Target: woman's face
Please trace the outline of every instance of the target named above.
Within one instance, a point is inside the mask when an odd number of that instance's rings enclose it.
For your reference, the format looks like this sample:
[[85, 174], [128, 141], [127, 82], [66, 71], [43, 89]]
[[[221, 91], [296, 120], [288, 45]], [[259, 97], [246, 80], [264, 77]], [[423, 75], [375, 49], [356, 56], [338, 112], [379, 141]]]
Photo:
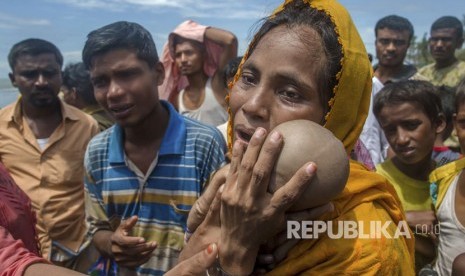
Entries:
[[239, 139], [245, 142], [249, 141], [251, 136], [257, 127], [262, 127], [268, 131], [280, 124], [287, 121], [299, 119], [310, 120], [322, 124], [324, 120], [324, 110], [320, 100], [320, 94], [318, 84], [318, 75], [322, 69], [322, 65], [326, 60], [319, 35], [312, 29], [306, 26], [297, 26], [290, 29], [284, 26], [278, 26], [270, 31], [260, 40], [255, 49], [243, 66], [241, 75], [232, 90], [230, 98], [230, 105], [234, 122], [234, 140]]

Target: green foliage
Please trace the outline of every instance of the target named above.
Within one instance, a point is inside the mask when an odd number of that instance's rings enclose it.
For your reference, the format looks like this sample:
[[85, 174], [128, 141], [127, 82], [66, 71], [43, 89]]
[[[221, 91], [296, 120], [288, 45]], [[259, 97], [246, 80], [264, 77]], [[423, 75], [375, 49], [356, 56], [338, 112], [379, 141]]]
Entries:
[[423, 66], [433, 62], [433, 60], [429, 52], [428, 48], [428, 44], [427, 33], [424, 33], [424, 34], [421, 40], [417, 41], [417, 37], [415, 35], [412, 39], [411, 44], [407, 53], [406, 60], [407, 62], [412, 64], [416, 66], [417, 68], [421, 68]]

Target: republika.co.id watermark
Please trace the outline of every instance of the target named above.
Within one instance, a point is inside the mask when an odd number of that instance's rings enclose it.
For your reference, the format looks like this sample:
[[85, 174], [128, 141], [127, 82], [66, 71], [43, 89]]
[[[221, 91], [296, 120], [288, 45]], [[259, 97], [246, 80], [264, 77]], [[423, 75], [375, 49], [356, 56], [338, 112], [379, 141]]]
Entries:
[[395, 239], [401, 237], [412, 238], [412, 233], [422, 235], [428, 235], [432, 233], [438, 235], [440, 224], [436, 225], [433, 229], [431, 229], [425, 225], [418, 225], [411, 232], [406, 221], [399, 221], [397, 224], [392, 221], [370, 221], [368, 222], [360, 221], [287, 221], [287, 239], [317, 239], [320, 235], [325, 235], [332, 239], [353, 239], [357, 238], [362, 239], [382, 239], [380, 238]]

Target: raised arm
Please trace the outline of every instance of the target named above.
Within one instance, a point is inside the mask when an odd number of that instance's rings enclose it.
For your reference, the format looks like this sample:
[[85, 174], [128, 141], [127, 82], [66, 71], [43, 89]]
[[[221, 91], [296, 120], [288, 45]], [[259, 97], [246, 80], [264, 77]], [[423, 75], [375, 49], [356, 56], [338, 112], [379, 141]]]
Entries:
[[224, 68], [229, 61], [234, 58], [237, 57], [238, 45], [237, 37], [233, 33], [226, 30], [221, 29], [213, 27], [208, 27], [205, 32], [205, 38], [210, 40], [222, 46], [223, 50], [218, 63], [218, 68], [213, 78], [212, 83], [213, 91], [219, 96], [225, 97], [227, 91], [224, 85], [224, 81], [223, 72]]

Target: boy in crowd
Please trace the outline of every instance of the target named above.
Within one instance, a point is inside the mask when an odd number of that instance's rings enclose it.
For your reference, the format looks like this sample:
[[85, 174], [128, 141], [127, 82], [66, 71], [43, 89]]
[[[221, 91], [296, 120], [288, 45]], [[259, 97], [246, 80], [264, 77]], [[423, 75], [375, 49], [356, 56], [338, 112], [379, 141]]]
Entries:
[[443, 131], [438, 135], [437, 135], [433, 150], [432, 158], [436, 161], [436, 166], [438, 167], [458, 159], [461, 158], [461, 154], [456, 149], [452, 150], [450, 147], [446, 146], [444, 142], [449, 138], [454, 128], [453, 123], [453, 115], [455, 112], [455, 90], [452, 88], [444, 85], [437, 87], [437, 93], [441, 100], [442, 109], [445, 119], [446, 126]]
[[[394, 187], [406, 213], [407, 222], [415, 234], [415, 257], [416, 271], [432, 261], [435, 255], [435, 246], [432, 239], [429, 235], [432, 231], [436, 220], [432, 206], [429, 190], [428, 174], [435, 168], [435, 162], [431, 159], [434, 143], [437, 135], [442, 132], [445, 127], [445, 121], [441, 109], [440, 99], [435, 91], [435, 87], [426, 81], [417, 81], [413, 80], [387, 84], [375, 98], [373, 112], [385, 134], [391, 148], [395, 154], [392, 158], [376, 166], [377, 172], [387, 178]], [[419, 233], [422, 228], [427, 228], [429, 233]]]
[[99, 105], [95, 99], [94, 92], [89, 73], [82, 62], [77, 62], [79, 63], [68, 64], [63, 71], [63, 84], [62, 86], [63, 98], [65, 102], [80, 109], [94, 118], [99, 123], [99, 127], [102, 131], [108, 128], [114, 124], [113, 120], [109, 116]]
[[97, 101], [115, 120], [116, 124], [90, 141], [85, 157], [87, 214], [94, 243], [103, 256], [95, 267], [108, 265], [121, 273], [133, 273], [145, 275], [162, 275], [175, 265], [183, 245], [184, 232], [188, 212], [203, 190], [203, 186], [212, 172], [224, 163], [225, 142], [216, 129], [182, 116], [167, 102], [158, 100], [158, 86], [164, 82], [164, 68], [158, 57], [154, 41], [146, 29], [135, 23], [120, 21], [100, 28], [89, 33], [83, 51], [83, 60], [90, 73]]
[[[430, 176], [432, 199], [435, 205], [437, 218], [440, 225], [439, 241], [438, 246], [438, 256], [433, 269], [441, 275], [451, 275], [454, 259], [462, 253], [465, 246], [465, 176], [462, 172], [465, 167], [465, 160], [463, 158], [443, 166], [433, 171]], [[465, 150], [465, 79], [457, 86], [456, 97], [456, 112], [453, 117], [454, 125], [460, 145], [461, 149]], [[456, 267], [462, 261], [457, 260]]]

